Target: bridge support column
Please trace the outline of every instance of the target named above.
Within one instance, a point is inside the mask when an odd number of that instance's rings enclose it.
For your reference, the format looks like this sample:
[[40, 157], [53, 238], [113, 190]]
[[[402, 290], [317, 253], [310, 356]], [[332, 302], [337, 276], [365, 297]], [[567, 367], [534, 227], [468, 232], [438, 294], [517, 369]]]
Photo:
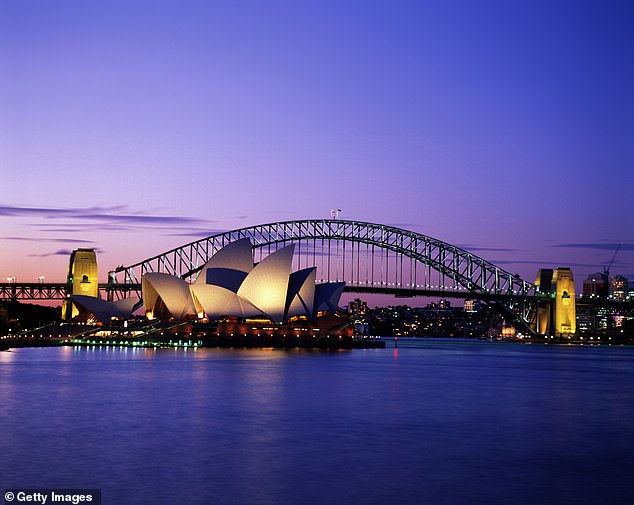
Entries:
[[538, 304], [537, 319], [537, 332], [543, 335], [551, 335], [570, 338], [576, 331], [576, 311], [574, 281], [571, 269], [561, 267], [555, 270], [549, 269], [542, 269], [537, 272], [536, 284], [540, 292], [550, 294], [552, 300], [548, 302], [542, 302]]
[[68, 297], [64, 302], [62, 308], [62, 319], [69, 320], [78, 315], [79, 311], [73, 304], [70, 295], [83, 295], [87, 296], [98, 297], [99, 293], [98, 272], [96, 254], [93, 249], [77, 249], [71, 253], [67, 280], [68, 290], [67, 288]]

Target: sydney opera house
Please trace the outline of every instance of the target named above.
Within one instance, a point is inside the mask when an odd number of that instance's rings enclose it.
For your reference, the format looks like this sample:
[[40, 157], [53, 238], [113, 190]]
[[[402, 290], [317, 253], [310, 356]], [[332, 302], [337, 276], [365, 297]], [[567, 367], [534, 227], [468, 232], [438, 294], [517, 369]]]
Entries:
[[[272, 253], [257, 264], [253, 262], [253, 248], [249, 239], [242, 239], [228, 244], [213, 255], [200, 271], [195, 281], [190, 284], [179, 277], [164, 273], [147, 273], [141, 278], [142, 302], [147, 320], [206, 322], [231, 321], [235, 323], [258, 323], [272, 325], [300, 321], [315, 321], [319, 315], [336, 312], [345, 283], [330, 283], [316, 284], [316, 267], [291, 272], [294, 245], [286, 246]], [[73, 311], [79, 312], [79, 320], [107, 322], [118, 319], [128, 319], [139, 303], [132, 298], [111, 302], [83, 294], [72, 294]]]
[[252, 244], [248, 238], [230, 243], [220, 250], [204, 265], [195, 281], [191, 284], [178, 277], [163, 273], [147, 273], [142, 278], [142, 297], [147, 319], [174, 320], [178, 321], [204, 319], [211, 321], [229, 317], [245, 320], [258, 320], [273, 323], [285, 323], [291, 320], [303, 319], [311, 320], [324, 311], [335, 312], [344, 287], [344, 283], [332, 283], [316, 284], [316, 267], [290, 272], [295, 245], [289, 245], [274, 252], [257, 264], [253, 263]]

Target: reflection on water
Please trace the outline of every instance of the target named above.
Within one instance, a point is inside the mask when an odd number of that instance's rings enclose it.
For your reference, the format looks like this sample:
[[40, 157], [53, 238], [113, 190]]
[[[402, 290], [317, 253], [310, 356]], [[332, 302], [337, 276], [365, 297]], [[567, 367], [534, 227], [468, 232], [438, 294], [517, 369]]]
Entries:
[[634, 348], [551, 347], [480, 342], [413, 341], [400, 339], [398, 348], [334, 352], [261, 350], [62, 348], [22, 349], [0, 354], [0, 473], [4, 486], [103, 488], [104, 503], [272, 504], [297, 503], [405, 504], [508, 503], [625, 503], [630, 497], [629, 474], [634, 468], [634, 436], [630, 427], [634, 412]]

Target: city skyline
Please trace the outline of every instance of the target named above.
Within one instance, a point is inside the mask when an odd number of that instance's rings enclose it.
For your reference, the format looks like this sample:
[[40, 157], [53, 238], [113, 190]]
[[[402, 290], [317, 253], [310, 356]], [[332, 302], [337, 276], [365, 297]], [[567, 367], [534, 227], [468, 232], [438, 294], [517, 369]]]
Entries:
[[281, 2], [240, 4], [193, 2], [177, 7], [168, 3], [4, 3], [0, 8], [0, 69], [7, 78], [0, 82], [0, 168], [5, 190], [0, 198], [0, 275], [32, 283], [41, 275], [52, 282], [64, 281], [70, 251], [83, 246], [97, 250], [101, 280], [114, 267], [133, 263], [219, 231], [284, 220], [330, 217], [330, 208], [341, 208], [340, 218], [398, 226], [460, 246], [532, 282], [539, 268], [572, 267], [578, 286], [589, 273], [603, 271], [621, 243], [610, 272], [634, 279], [634, 219], [627, 203], [634, 185], [634, 28], [631, 2], [540, 2], [525, 4], [451, 2], [358, 3], [303, 5]]

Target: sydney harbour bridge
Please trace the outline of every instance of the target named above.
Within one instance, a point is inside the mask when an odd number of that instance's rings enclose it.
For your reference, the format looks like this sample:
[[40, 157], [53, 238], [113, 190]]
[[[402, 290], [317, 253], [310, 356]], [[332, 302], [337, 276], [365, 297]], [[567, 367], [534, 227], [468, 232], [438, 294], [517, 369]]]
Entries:
[[[539, 287], [462, 248], [422, 234], [387, 225], [335, 219], [280, 221], [215, 234], [127, 266], [121, 266], [108, 273], [108, 282], [99, 285], [101, 297], [110, 301], [130, 296], [141, 296], [141, 277], [148, 272], [162, 272], [192, 280], [212, 255], [230, 242], [246, 238], [252, 242], [255, 263], [274, 251], [295, 243], [294, 268], [316, 267], [317, 282], [346, 282], [345, 292], [388, 294], [405, 297], [416, 296], [432, 296], [470, 298], [482, 300], [494, 306], [520, 330], [530, 334], [536, 330], [538, 307], [551, 303], [554, 293], [540, 291]], [[0, 299], [39, 300], [66, 299], [70, 294], [71, 284], [39, 283], [19, 284], [14, 282], [0, 284]]]

